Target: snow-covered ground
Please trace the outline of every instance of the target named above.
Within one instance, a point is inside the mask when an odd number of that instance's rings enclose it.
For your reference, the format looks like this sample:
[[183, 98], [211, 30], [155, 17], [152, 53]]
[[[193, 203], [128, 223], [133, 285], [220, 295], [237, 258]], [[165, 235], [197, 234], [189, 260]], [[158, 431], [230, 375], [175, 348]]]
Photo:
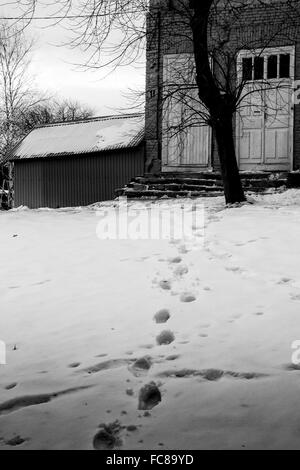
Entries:
[[[292, 190], [281, 194], [255, 197], [257, 203], [236, 208], [225, 209], [221, 198], [205, 200], [206, 210], [204, 247], [199, 227], [194, 227], [195, 238], [187, 243], [166, 241], [101, 240], [96, 236], [97, 218], [95, 208], [60, 210], [19, 210], [0, 213], [1, 278], [0, 291], [0, 339], [7, 344], [7, 365], [0, 366], [0, 449], [92, 449], [94, 438], [103, 424], [120, 423], [111, 427], [117, 436], [116, 445], [124, 449], [252, 449], [300, 448], [300, 371], [292, 365], [292, 343], [300, 338], [300, 191]], [[140, 388], [153, 381], [160, 388], [161, 402], [150, 411], [137, 410]], [[156, 324], [154, 314], [166, 308], [171, 316], [165, 324]], [[172, 344], [159, 346], [156, 338], [166, 330]], [[105, 204], [109, 211], [114, 211], [113, 204]], [[95, 447], [104, 445], [99, 437]]]

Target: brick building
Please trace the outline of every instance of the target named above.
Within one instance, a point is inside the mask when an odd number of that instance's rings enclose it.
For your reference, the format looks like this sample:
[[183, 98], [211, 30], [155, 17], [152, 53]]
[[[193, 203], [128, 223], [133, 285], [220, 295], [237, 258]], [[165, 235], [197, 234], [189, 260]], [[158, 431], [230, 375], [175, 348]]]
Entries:
[[[231, 82], [237, 85], [243, 80], [245, 97], [236, 115], [234, 124], [237, 157], [241, 171], [292, 171], [300, 168], [300, 106], [295, 103], [295, 80], [300, 80], [300, 12], [298, 2], [287, 0], [269, 0], [269, 4], [245, 0], [242, 9], [229, 13], [219, 11], [212, 16], [209, 37], [209, 46], [212, 50], [226, 37], [226, 51], [231, 50], [235, 73], [230, 72]], [[189, 102], [194, 98], [197, 102], [197, 87], [192, 89], [184, 100], [179, 97], [187, 83], [186, 78], [193, 67], [193, 45], [188, 18], [178, 10], [178, 0], [151, 0], [148, 18], [147, 52], [146, 101], [146, 173], [173, 172], [199, 172], [219, 168], [217, 146], [211, 129], [204, 118], [205, 114], [198, 103], [198, 120], [184, 126], [179, 124], [179, 116], [191, 115]], [[216, 63], [213, 52], [211, 61], [213, 73], [217, 74], [221, 67]]]

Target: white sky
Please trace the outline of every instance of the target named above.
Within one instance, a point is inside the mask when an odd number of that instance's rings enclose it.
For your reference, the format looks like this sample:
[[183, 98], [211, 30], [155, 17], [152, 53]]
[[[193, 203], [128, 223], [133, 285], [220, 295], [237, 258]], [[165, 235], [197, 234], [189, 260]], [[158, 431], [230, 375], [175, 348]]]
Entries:
[[[87, 57], [79, 48], [71, 49], [63, 44], [68, 41], [69, 36], [68, 31], [61, 25], [45, 27], [49, 22], [36, 20], [26, 29], [26, 34], [36, 40], [31, 70], [35, 77], [35, 81], [39, 89], [47, 91], [58, 97], [75, 99], [92, 107], [96, 115], [107, 114], [113, 114], [124, 108], [132, 106], [132, 101], [128, 99], [128, 89], [143, 90], [145, 78], [144, 66], [132, 67], [134, 66], [121, 67], [104, 78], [104, 72], [88, 70], [83, 71], [78, 69], [74, 64], [84, 64]], [[0, 0], [0, 17], [13, 16], [15, 12], [12, 7], [4, 4], [4, 0]], [[59, 48], [56, 44], [62, 44]]]

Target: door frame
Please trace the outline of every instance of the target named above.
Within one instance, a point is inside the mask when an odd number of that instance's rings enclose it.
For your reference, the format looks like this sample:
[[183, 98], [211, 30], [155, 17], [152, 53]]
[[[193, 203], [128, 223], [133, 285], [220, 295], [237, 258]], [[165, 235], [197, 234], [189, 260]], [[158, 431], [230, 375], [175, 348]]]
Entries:
[[[276, 55], [282, 53], [290, 53], [290, 78], [292, 82], [291, 92], [293, 93], [295, 77], [295, 45], [291, 45], [289, 46], [284, 46], [261, 48], [246, 50], [241, 50], [238, 55], [236, 67], [237, 69], [237, 79], [239, 84], [242, 78], [242, 59], [248, 57], [270, 55]], [[290, 171], [292, 171], [294, 167], [294, 104], [291, 102], [289, 120], [289, 159]], [[235, 133], [235, 140], [236, 144], [238, 165], [240, 166], [240, 141], [241, 119], [238, 112], [236, 112], [235, 125], [236, 132]], [[271, 169], [277, 165], [267, 165], [263, 162], [260, 166], [261, 171], [276, 171], [276, 169]], [[264, 75], [264, 80], [267, 78]], [[264, 68], [264, 73], [265, 75], [265, 66]]]
[[[169, 138], [165, 135], [164, 130], [164, 124], [163, 120], [164, 112], [162, 109], [162, 118], [161, 122], [162, 136], [162, 172], [198, 172], [199, 170], [212, 171], [212, 158], [213, 138], [211, 126], [207, 125], [208, 131], [208, 137], [207, 154], [208, 156], [206, 164], [182, 164], [176, 165], [168, 164], [168, 142]], [[192, 61], [194, 58], [194, 53], [182, 53], [176, 54], [164, 54], [163, 59], [163, 88], [167, 87], [167, 79], [168, 81], [166, 65], [168, 59], [177, 58], [180, 56], [190, 58]], [[164, 100], [163, 102], [163, 109], [164, 107]]]

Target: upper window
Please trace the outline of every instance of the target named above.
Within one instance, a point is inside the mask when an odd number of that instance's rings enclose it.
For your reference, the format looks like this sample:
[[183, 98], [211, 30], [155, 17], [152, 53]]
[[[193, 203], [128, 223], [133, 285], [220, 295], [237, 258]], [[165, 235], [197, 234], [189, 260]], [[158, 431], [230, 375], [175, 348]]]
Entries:
[[280, 60], [279, 77], [282, 78], [289, 78], [290, 76], [290, 54], [281, 54], [280, 56]]
[[246, 81], [252, 80], [252, 72], [253, 68], [252, 63], [252, 58], [243, 58], [243, 65], [242, 63], [243, 69], [243, 80]]
[[260, 55], [248, 57], [242, 59], [242, 76], [244, 81], [248, 81], [268, 79], [279, 79], [290, 78], [291, 74], [290, 70], [291, 58], [290, 54], [282, 54], [278, 53], [280, 54], [264, 55], [260, 54]]
[[267, 61], [267, 78], [270, 79], [274, 79], [278, 78], [278, 56], [276, 55], [272, 55], [268, 57]]
[[262, 80], [264, 77], [264, 58], [262, 57], [255, 57], [254, 60], [254, 80]]

